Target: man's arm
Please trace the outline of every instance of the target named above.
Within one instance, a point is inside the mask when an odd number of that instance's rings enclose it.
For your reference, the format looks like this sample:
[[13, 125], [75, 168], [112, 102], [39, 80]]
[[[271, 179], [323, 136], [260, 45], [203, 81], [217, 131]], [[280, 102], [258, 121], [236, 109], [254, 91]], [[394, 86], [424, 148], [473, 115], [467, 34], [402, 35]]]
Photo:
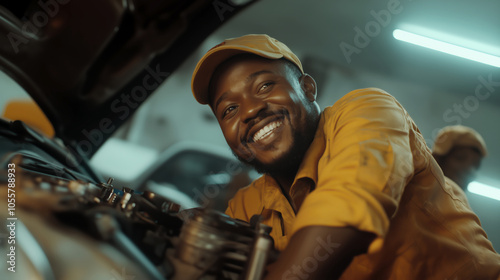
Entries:
[[291, 238], [288, 246], [280, 255], [278, 261], [269, 267], [269, 272], [264, 279], [268, 280], [287, 279], [287, 280], [324, 279], [337, 279], [347, 267], [355, 256], [366, 252], [368, 247], [375, 237], [373, 233], [365, 232], [349, 227], [308, 226], [297, 231]]

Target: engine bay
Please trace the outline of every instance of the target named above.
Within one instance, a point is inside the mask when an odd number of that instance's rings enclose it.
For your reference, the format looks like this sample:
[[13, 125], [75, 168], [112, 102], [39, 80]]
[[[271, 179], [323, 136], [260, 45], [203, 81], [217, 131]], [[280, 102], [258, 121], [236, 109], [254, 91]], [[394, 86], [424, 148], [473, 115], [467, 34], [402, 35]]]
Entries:
[[[53, 176], [40, 172], [41, 168], [23, 168], [33, 167], [32, 158], [17, 154], [5, 161], [7, 173], [2, 175], [0, 206], [10, 210], [2, 217], [12, 229], [4, 233], [15, 243], [2, 242], [2, 251], [11, 259], [12, 269], [24, 270], [28, 267], [32, 268], [26, 279], [98, 279], [93, 277], [96, 270], [107, 269], [111, 279], [113, 273], [122, 275], [118, 279], [128, 279], [125, 275], [133, 275], [140, 279], [261, 279], [266, 264], [275, 253], [269, 233], [271, 228], [260, 223], [257, 216], [249, 223], [233, 219], [215, 210], [196, 208], [182, 210], [181, 206], [149, 191], [138, 192], [126, 187], [120, 189], [115, 187], [111, 178], [105, 183], [95, 183], [77, 178], [73, 172], [68, 175], [76, 178], [67, 179], [62, 176]], [[83, 273], [78, 258], [71, 260], [64, 258], [70, 247], [76, 247], [86, 255], [97, 255], [83, 261], [91, 263], [92, 268]], [[72, 232], [65, 236], [63, 244], [70, 243], [69, 248], [62, 248], [58, 241], [63, 232]], [[110, 258], [104, 264], [97, 261], [103, 258]], [[24, 273], [16, 274], [20, 278]]]

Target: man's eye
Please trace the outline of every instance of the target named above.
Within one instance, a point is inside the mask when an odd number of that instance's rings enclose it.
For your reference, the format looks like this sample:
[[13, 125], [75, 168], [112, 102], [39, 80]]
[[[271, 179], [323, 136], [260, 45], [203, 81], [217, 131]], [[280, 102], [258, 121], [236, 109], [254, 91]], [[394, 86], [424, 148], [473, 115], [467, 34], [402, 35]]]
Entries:
[[274, 82], [268, 82], [264, 84], [260, 87], [259, 92], [261, 92], [269, 89], [273, 86], [271, 85], [274, 85]]
[[236, 106], [229, 106], [229, 107], [224, 110], [226, 111], [224, 111], [222, 116], [223, 118], [233, 111], [235, 108], [236, 110]]

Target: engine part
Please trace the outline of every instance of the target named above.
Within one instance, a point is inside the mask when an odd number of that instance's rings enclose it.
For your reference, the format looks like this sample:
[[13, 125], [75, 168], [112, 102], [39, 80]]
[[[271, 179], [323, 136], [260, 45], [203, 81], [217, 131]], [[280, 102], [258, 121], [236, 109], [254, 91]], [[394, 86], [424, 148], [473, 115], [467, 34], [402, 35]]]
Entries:
[[[107, 244], [121, 253], [121, 258], [126, 257], [136, 275], [140, 275], [146, 279], [231, 279], [238, 280], [261, 279], [269, 257], [273, 252], [272, 240], [269, 235], [271, 228], [257, 222], [248, 223], [233, 219], [228, 216], [214, 210], [195, 208], [179, 212], [180, 206], [152, 192], [137, 192], [129, 188], [116, 189], [112, 179], [100, 184], [95, 184], [79, 180], [70, 180], [21, 169], [23, 157], [17, 157], [12, 160], [17, 167], [15, 192], [17, 213], [23, 213], [23, 222], [34, 240], [42, 244], [41, 240], [52, 238], [42, 234], [54, 235], [56, 230], [63, 232], [76, 230], [82, 234], [76, 235], [72, 243], [94, 244], [83, 248], [98, 254], [102, 248], [101, 244]], [[57, 280], [61, 274], [54, 262], [62, 261], [54, 257], [53, 242], [48, 245], [37, 247], [51, 252], [42, 257], [53, 269], [53, 275]], [[0, 177], [0, 189], [7, 189], [7, 179]], [[47, 274], [48, 269], [43, 269], [37, 265], [38, 275]], [[6, 190], [0, 196], [3, 202], [7, 201]], [[39, 231], [41, 227], [50, 228], [50, 233], [44, 229]], [[73, 235], [64, 237], [72, 240]], [[66, 256], [64, 262], [71, 262]], [[18, 240], [21, 245], [25, 240]]]

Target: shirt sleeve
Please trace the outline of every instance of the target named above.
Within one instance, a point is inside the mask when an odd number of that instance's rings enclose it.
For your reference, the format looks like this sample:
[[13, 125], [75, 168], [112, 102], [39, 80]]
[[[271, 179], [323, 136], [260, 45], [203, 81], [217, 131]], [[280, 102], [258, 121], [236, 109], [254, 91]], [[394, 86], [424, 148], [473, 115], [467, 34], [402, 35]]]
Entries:
[[413, 163], [409, 137], [410, 122], [407, 113], [391, 95], [376, 89], [366, 89], [351, 92], [325, 112], [324, 132], [326, 144], [325, 151], [318, 164], [318, 179], [316, 187], [305, 199], [297, 215], [293, 232], [305, 227], [317, 225], [341, 227], [351, 227], [376, 234], [377, 238], [370, 245], [369, 252], [377, 251], [382, 245], [383, 239], [388, 230], [391, 217], [394, 215], [405, 186], [413, 174]]

